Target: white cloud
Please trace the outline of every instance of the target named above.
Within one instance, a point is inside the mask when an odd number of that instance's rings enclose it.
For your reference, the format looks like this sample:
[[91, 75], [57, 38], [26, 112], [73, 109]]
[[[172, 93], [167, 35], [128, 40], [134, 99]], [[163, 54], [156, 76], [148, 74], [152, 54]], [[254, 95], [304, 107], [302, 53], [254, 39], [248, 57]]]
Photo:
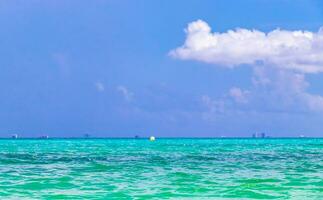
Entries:
[[105, 90], [105, 87], [103, 83], [99, 81], [97, 81], [96, 83], [95, 81], [95, 86], [97, 90], [97, 91], [102, 92]]
[[248, 96], [250, 92], [246, 90], [243, 90], [239, 88], [235, 87], [234, 87], [230, 89], [229, 92], [230, 97], [231, 97], [238, 103], [247, 103], [248, 101]]
[[234, 67], [243, 64], [253, 64], [262, 63], [282, 69], [288, 69], [304, 73], [312, 73], [323, 72], [323, 28], [317, 32], [301, 31], [290, 31], [277, 29], [267, 33], [256, 30], [241, 29], [231, 30], [224, 33], [214, 32], [212, 34], [211, 29], [207, 23], [201, 20], [197, 20], [189, 24], [185, 31], [186, 35], [185, 43], [180, 47], [170, 52], [171, 55], [179, 59], [203, 61], [203, 62], [217, 64], [227, 67]]
[[134, 94], [128, 90], [125, 86], [120, 85], [117, 87], [117, 91], [118, 91], [122, 94], [126, 101], [130, 101], [134, 98], [133, 97]]
[[[198, 20], [189, 24], [186, 30], [186, 39], [184, 44], [180, 47], [170, 52], [173, 57], [185, 60], [194, 60], [218, 65], [230, 68], [247, 64], [253, 68], [252, 85], [247, 90], [236, 87], [231, 88], [228, 92], [228, 96], [233, 99], [235, 103], [243, 109], [259, 110], [285, 112], [323, 111], [323, 96], [307, 92], [309, 85], [305, 78], [306, 73], [318, 73], [323, 72], [323, 28], [317, 32], [301, 31], [289, 31], [277, 29], [267, 33], [256, 30], [238, 29], [234, 30], [230, 30], [224, 33], [212, 33], [211, 29], [207, 23], [201, 20]], [[225, 102], [225, 99], [213, 100], [207, 96], [203, 96], [202, 100], [211, 113], [219, 109], [219, 102], [226, 105], [226, 110], [231, 103]], [[239, 108], [234, 105], [234, 109]]]

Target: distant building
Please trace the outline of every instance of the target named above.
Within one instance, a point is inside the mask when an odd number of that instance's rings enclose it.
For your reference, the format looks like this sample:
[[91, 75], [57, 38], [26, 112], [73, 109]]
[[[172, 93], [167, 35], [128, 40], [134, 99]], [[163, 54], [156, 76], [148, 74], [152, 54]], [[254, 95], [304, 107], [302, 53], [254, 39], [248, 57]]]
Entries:
[[265, 138], [266, 137], [265, 133], [261, 133], [261, 138]]
[[139, 139], [140, 138], [139, 135], [135, 135], [135, 139]]
[[13, 134], [11, 137], [11, 138], [16, 139], [18, 138], [18, 134]]
[[50, 137], [47, 135], [42, 135], [44, 136], [40, 136], [40, 139], [48, 139]]
[[258, 138], [259, 136], [257, 132], [253, 134], [252, 135], [253, 138]]
[[263, 132], [259, 134], [258, 133], [254, 133], [252, 134], [252, 138], [266, 138], [266, 134]]
[[90, 138], [90, 134], [85, 134], [84, 137], [86, 138]]

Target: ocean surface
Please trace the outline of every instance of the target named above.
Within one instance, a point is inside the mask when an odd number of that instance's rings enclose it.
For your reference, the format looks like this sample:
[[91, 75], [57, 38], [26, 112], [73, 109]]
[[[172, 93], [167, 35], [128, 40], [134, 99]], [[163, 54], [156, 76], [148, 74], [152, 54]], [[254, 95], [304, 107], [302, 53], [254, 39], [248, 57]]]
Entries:
[[302, 200], [317, 199], [323, 199], [323, 139], [162, 139], [151, 142], [147, 139], [52, 139], [38, 140], [34, 139], [0, 140], [0, 199], [164, 199], [298, 199]]

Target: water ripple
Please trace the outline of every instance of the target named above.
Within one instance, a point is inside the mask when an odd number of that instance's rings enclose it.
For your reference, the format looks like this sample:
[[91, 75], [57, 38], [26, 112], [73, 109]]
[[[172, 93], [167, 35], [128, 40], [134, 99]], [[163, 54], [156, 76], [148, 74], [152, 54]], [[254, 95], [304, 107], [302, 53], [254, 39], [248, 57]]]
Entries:
[[0, 140], [0, 198], [5, 199], [111, 199], [174, 198], [243, 199], [323, 199], [323, 139], [268, 139], [264, 140], [230, 139], [211, 139], [207, 140], [189, 139], [161, 139], [154, 142], [143, 140], [69, 140]]

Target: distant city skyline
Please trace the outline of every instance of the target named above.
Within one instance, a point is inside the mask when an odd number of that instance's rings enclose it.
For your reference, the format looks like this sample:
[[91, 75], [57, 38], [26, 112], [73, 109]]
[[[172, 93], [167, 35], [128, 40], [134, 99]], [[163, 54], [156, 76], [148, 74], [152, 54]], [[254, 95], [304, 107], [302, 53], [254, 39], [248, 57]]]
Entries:
[[1, 45], [0, 102], [0, 137], [11, 137], [15, 134], [20, 137], [136, 137], [211, 137], [250, 137], [257, 132], [276, 137], [323, 137], [322, 119], [323, 115], [323, 29], [323, 2], [311, 0], [260, 1], [256, 0], [235, 1], [231, 0], [205, 1], [124, 0], [62, 1], [29, 1], [9, 0], [0, 2]]

